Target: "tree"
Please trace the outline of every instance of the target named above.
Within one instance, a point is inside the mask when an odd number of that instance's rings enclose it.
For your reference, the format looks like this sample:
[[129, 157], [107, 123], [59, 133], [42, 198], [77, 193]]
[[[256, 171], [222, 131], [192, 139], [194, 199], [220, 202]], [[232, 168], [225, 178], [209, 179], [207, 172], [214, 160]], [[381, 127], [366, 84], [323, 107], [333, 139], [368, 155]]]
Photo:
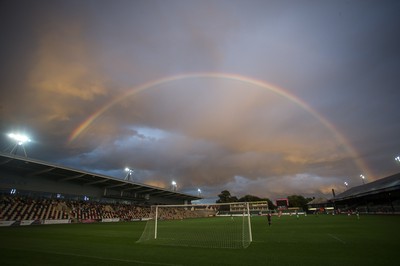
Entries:
[[248, 202], [261, 201], [262, 199], [256, 196], [250, 195], [246, 195], [238, 200], [240, 201], [238, 202]]
[[298, 207], [304, 210], [307, 209], [307, 204], [309, 201], [309, 200], [300, 195], [292, 195], [287, 197], [289, 201], [289, 207]]
[[222, 191], [219, 195], [218, 194], [219, 200], [217, 200], [217, 203], [224, 203], [237, 202], [238, 200], [236, 196], [231, 196], [230, 192], [227, 190]]

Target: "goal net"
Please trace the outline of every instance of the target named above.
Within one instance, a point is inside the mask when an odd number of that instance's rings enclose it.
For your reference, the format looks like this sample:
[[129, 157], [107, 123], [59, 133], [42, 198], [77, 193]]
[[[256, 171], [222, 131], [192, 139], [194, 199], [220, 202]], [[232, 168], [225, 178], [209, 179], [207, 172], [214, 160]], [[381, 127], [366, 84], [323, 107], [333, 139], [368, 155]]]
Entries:
[[247, 248], [250, 244], [252, 240], [251, 221], [251, 217], [248, 203], [239, 203], [218, 204], [172, 205], [157, 205], [151, 207], [150, 219], [148, 220], [138, 243], [151, 243], [163, 245], [194, 246], [197, 247], [222, 248]]

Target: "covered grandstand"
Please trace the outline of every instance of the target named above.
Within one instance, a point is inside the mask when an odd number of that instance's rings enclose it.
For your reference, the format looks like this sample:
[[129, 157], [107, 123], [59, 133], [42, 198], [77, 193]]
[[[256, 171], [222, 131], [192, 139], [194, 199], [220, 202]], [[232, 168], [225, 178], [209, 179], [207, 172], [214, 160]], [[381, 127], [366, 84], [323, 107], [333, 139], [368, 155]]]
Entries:
[[150, 205], [155, 204], [182, 204], [189, 203], [193, 200], [202, 199], [200, 197], [144, 184], [115, 178], [99, 174], [78, 170], [25, 157], [17, 156], [12, 154], [0, 153], [0, 193], [7, 194], [42, 195], [47, 195], [50, 197], [65, 198], [69, 198], [77, 200], [85, 200], [106, 201], [110, 202], [123, 201], [134, 203]]
[[335, 206], [336, 209], [340, 211], [356, 211], [368, 213], [383, 213], [400, 214], [400, 173], [365, 184], [350, 188], [349, 189], [330, 200]]

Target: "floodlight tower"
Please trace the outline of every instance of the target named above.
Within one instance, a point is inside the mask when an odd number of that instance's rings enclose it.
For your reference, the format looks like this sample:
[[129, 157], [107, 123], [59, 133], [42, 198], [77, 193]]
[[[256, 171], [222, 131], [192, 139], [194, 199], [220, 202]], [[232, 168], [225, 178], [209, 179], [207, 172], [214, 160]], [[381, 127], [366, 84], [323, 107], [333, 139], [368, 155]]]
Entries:
[[15, 144], [10, 153], [13, 154], [14, 151], [15, 156], [18, 150], [18, 147], [21, 147], [24, 153], [25, 157], [27, 157], [27, 155], [26, 151], [24, 147], [24, 144], [31, 141], [30, 138], [25, 135], [21, 134], [11, 133], [7, 136], [15, 142]]
[[133, 181], [132, 178], [131, 178], [134, 172], [134, 169], [131, 169], [127, 167], [125, 168], [125, 172], [127, 172], [127, 174], [124, 179], [124, 180]]
[[177, 190], [177, 183], [174, 181], [173, 180], [171, 184], [172, 186], [172, 190], [176, 192]]
[[344, 184], [346, 187], [347, 190], [348, 188], [348, 182], [345, 181]]
[[362, 180], [363, 184], [365, 184], [365, 176], [361, 174], [360, 176]]
[[399, 163], [400, 163], [400, 156], [396, 156], [398, 157], [395, 157], [395, 161]]
[[198, 195], [200, 197], [202, 192], [200, 188], [197, 189]]

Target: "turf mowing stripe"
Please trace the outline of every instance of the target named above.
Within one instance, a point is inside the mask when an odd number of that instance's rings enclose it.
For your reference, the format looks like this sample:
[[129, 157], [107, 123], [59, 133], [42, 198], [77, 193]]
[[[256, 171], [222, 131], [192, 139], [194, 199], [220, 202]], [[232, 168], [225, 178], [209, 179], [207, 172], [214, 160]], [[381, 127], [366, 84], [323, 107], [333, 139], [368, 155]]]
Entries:
[[154, 262], [150, 262], [135, 260], [121, 259], [113, 258], [109, 258], [94, 256], [84, 255], [71, 253], [57, 252], [45, 251], [41, 250], [25, 249], [16, 248], [12, 248], [10, 249], [22, 251], [27, 251], [51, 254], [69, 256], [79, 257], [95, 259], [106, 260], [117, 261], [121, 262], [136, 263], [153, 265], [172, 266], [184, 266], [180, 264], [178, 264], [160, 263]]
[[339, 238], [331, 234], [327, 234], [327, 235], [336, 240], [344, 244], [346, 244], [346, 242]]

